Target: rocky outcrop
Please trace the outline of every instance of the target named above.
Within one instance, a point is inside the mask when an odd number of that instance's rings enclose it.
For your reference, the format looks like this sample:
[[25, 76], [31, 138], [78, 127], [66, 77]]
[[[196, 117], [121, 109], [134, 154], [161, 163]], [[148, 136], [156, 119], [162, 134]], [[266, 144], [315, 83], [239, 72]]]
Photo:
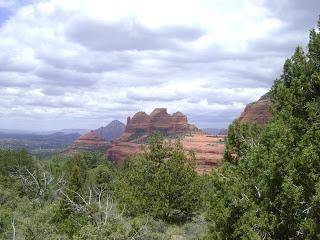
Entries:
[[141, 131], [148, 132], [150, 127], [150, 116], [148, 115], [144, 112], [137, 112], [132, 118], [128, 117], [127, 119], [127, 123], [125, 131], [127, 133], [133, 133], [137, 131]]
[[111, 145], [110, 141], [108, 141], [99, 137], [94, 131], [91, 131], [81, 136], [76, 140], [74, 142], [71, 147], [72, 152], [79, 152], [88, 151], [99, 150], [104, 151], [110, 147], [111, 147]]
[[187, 117], [180, 112], [177, 112], [171, 115], [167, 113], [167, 108], [157, 108], [149, 115], [144, 112], [137, 112], [132, 118], [128, 117], [125, 131], [121, 138], [122, 141], [131, 141], [134, 139], [140, 139], [149, 135], [153, 132], [158, 131], [165, 135], [172, 135], [182, 133], [190, 132], [199, 131], [195, 126], [188, 123]]
[[242, 113], [239, 118], [240, 122], [243, 123], [256, 123], [262, 125], [264, 125], [271, 119], [272, 115], [270, 111], [269, 110], [271, 103], [269, 96], [267, 94], [262, 97], [256, 102], [251, 103], [247, 105]]

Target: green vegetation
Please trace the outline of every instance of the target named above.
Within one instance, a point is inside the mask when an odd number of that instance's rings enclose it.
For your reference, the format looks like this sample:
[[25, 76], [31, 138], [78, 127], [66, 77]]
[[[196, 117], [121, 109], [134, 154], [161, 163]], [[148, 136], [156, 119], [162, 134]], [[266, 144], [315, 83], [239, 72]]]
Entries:
[[121, 168], [117, 168], [102, 155], [98, 153], [84, 153], [65, 158], [55, 157], [45, 160], [37, 159], [31, 156], [25, 151], [0, 150], [0, 239], [6, 239], [169, 239], [174, 236], [188, 235], [186, 239], [192, 239], [205, 234], [206, 228], [203, 217], [194, 217], [201, 206], [199, 194], [199, 177], [194, 170], [193, 156], [185, 154], [179, 142], [170, 145], [157, 133], [150, 138], [150, 150], [136, 159], [131, 160]]

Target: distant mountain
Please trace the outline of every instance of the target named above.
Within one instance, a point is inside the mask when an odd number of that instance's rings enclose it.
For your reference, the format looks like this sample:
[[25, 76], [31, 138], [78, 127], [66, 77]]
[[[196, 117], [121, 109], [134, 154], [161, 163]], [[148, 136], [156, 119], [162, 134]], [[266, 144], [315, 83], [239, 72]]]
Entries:
[[126, 126], [121, 122], [117, 120], [113, 120], [115, 121], [110, 122], [107, 126], [98, 128], [99, 129], [94, 130], [95, 134], [99, 137], [106, 140], [111, 141], [116, 139], [121, 136], [124, 131]]
[[0, 129], [0, 133], [11, 134], [34, 134], [34, 132], [25, 130], [21, 130], [9, 129]]
[[59, 130], [45, 131], [40, 132], [36, 132], [37, 134], [46, 135], [50, 134], [59, 133], [70, 134], [77, 133], [81, 135], [86, 133], [90, 131], [90, 129], [63, 129]]
[[14, 134], [31, 135], [49, 135], [57, 133], [71, 134], [76, 133], [81, 134], [79, 135], [86, 133], [90, 131], [90, 129], [65, 129], [57, 130], [39, 131], [23, 130], [9, 129], [0, 129], [0, 133], [10, 134]]

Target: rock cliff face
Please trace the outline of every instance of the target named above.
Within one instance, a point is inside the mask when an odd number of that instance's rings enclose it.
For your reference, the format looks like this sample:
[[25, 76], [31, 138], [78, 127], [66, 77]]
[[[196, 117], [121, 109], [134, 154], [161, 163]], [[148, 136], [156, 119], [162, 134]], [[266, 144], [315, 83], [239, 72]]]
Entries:
[[241, 123], [255, 123], [263, 125], [265, 124], [271, 119], [272, 115], [269, 110], [270, 104], [271, 104], [270, 99], [267, 94], [262, 97], [256, 102], [255, 102], [248, 104], [242, 113], [239, 119]]
[[77, 152], [88, 151], [99, 150], [104, 151], [111, 146], [111, 143], [108, 141], [99, 137], [94, 131], [91, 131], [81, 136], [76, 140], [75, 141], [71, 147], [72, 152]]

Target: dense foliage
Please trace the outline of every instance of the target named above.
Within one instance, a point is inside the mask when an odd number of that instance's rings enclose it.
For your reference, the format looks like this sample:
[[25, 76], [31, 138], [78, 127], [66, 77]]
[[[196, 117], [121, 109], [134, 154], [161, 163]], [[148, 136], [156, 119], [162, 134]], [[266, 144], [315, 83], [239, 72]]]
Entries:
[[208, 199], [209, 210], [207, 216], [210, 226], [210, 234], [207, 239], [320, 239], [320, 112], [320, 33], [315, 30], [311, 30], [307, 54], [298, 46], [293, 56], [285, 62], [283, 73], [279, 79], [275, 81], [270, 93], [272, 104], [273, 119], [265, 128], [260, 129], [255, 126], [243, 125], [236, 120], [229, 128], [228, 144], [226, 154], [226, 160], [221, 168], [214, 172], [211, 179], [212, 185]]

